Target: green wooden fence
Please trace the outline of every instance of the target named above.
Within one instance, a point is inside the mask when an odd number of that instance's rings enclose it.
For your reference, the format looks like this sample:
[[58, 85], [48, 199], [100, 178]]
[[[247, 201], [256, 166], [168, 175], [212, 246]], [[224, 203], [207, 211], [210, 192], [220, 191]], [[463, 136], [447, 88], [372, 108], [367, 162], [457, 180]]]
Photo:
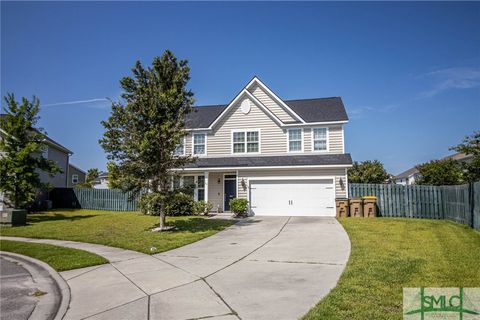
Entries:
[[409, 186], [386, 184], [359, 184], [353, 183], [349, 184], [349, 194], [350, 198], [368, 196], [376, 196], [380, 216], [391, 217], [425, 218], [436, 219], [447, 219], [471, 226], [480, 230], [480, 181], [472, 184], [459, 185], [455, 186], [433, 186], [409, 185]]
[[124, 193], [120, 190], [100, 189], [55, 188], [49, 192], [49, 198], [52, 202], [53, 208], [77, 208], [102, 210], [125, 211], [135, 211], [139, 210], [138, 205], [138, 197], [133, 197], [131, 192]]

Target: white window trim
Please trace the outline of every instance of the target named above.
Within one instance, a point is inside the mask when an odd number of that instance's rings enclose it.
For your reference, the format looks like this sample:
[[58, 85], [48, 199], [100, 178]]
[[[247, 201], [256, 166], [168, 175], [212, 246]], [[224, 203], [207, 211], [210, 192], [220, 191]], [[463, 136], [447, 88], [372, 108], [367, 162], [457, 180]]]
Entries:
[[[231, 130], [231, 138], [230, 142], [231, 150], [231, 155], [253, 154], [260, 154], [261, 152], [261, 129], [235, 129]], [[247, 152], [247, 132], [258, 132], [258, 152]], [[238, 133], [239, 132], [243, 132], [245, 135], [245, 142], [244, 140], [245, 151], [243, 152], [235, 152], [234, 154], [234, 149], [233, 144], [234, 146], [233, 137], [234, 133]]]
[[[72, 184], [74, 183], [78, 183], [79, 179], [78, 174], [72, 174]], [[76, 181], [73, 180], [76, 179]]]
[[[304, 129], [302, 128], [290, 128], [292, 129], [287, 129], [287, 153], [303, 153], [304, 151]], [[290, 151], [289, 143], [290, 141], [289, 132], [292, 130], [301, 130], [301, 150], [295, 151]]]
[[[200, 157], [208, 155], [207, 154], [207, 139], [208, 141], [207, 135], [208, 137], [207, 133], [203, 132], [196, 132], [192, 134], [192, 147], [191, 145], [192, 151], [192, 155]], [[194, 151], [195, 150], [194, 147], [195, 147], [194, 140], [195, 135], [199, 135], [202, 134], [205, 136], [205, 143], [204, 141], [205, 147], [205, 152], [202, 154], [195, 154]]]
[[[314, 127], [312, 128], [311, 129], [311, 151], [317, 153], [322, 153], [329, 152], [330, 148], [329, 133], [329, 127]], [[314, 147], [314, 130], [316, 129], [326, 129], [326, 150], [315, 150]]]
[[[194, 199], [195, 201], [199, 201], [198, 198], [198, 190], [200, 189], [204, 190], [204, 200], [206, 197], [206, 187], [207, 181], [205, 178], [205, 183], [203, 188], [198, 188], [198, 177], [201, 176], [205, 177], [204, 176], [203, 174], [187, 174], [179, 176], [179, 187], [182, 188], [184, 187], [184, 178], [187, 177], [193, 177], [194, 179]], [[174, 187], [174, 183], [172, 179], [172, 188]]]
[[183, 139], [183, 153], [181, 154], [176, 154], [174, 153], [175, 156], [182, 156], [186, 155], [186, 136], [184, 136]]

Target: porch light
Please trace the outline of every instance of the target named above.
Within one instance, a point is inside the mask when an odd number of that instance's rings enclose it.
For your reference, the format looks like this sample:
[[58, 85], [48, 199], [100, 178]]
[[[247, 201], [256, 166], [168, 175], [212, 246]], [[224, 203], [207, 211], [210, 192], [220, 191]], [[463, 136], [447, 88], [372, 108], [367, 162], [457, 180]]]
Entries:
[[345, 190], [345, 185], [343, 179], [344, 178], [340, 178], [339, 180], [339, 184], [340, 184], [342, 190]]
[[221, 182], [220, 176], [217, 180], [217, 183], [220, 184]]

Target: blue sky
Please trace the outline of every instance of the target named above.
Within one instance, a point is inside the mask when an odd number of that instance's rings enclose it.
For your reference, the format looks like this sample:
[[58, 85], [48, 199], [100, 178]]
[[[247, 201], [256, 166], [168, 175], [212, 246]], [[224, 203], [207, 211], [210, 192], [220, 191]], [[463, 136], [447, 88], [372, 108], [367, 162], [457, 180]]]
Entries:
[[79, 3], [57, 2], [32, 3], [24, 2], [1, 2], [1, 95], [12, 92], [18, 97], [37, 95], [42, 101], [41, 124], [51, 137], [74, 151], [71, 162], [85, 169], [93, 167], [105, 168], [106, 157], [97, 142], [104, 132], [100, 122], [108, 117], [111, 105], [104, 98], [115, 98], [120, 94], [119, 79], [128, 74], [137, 59], [147, 64], [166, 49], [171, 49], [177, 57], [189, 60], [192, 78], [189, 86], [194, 91], [197, 105], [227, 103], [255, 74], [283, 99], [342, 96], [351, 121], [346, 127], [346, 149], [355, 160], [378, 159], [385, 163], [387, 169], [395, 174], [413, 165], [449, 154], [448, 148], [456, 144], [466, 135], [480, 129], [480, 3], [413, 3], [320, 3], [316, 2], [292, 3], [227, 3], [93, 2]]

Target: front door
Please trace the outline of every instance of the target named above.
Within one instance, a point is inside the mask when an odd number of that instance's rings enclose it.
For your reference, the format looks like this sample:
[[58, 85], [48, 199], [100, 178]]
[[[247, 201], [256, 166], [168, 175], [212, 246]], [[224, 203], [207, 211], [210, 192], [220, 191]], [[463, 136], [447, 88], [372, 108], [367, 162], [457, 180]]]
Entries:
[[236, 197], [236, 176], [234, 175], [226, 175], [224, 181], [224, 211], [230, 211], [230, 200]]

